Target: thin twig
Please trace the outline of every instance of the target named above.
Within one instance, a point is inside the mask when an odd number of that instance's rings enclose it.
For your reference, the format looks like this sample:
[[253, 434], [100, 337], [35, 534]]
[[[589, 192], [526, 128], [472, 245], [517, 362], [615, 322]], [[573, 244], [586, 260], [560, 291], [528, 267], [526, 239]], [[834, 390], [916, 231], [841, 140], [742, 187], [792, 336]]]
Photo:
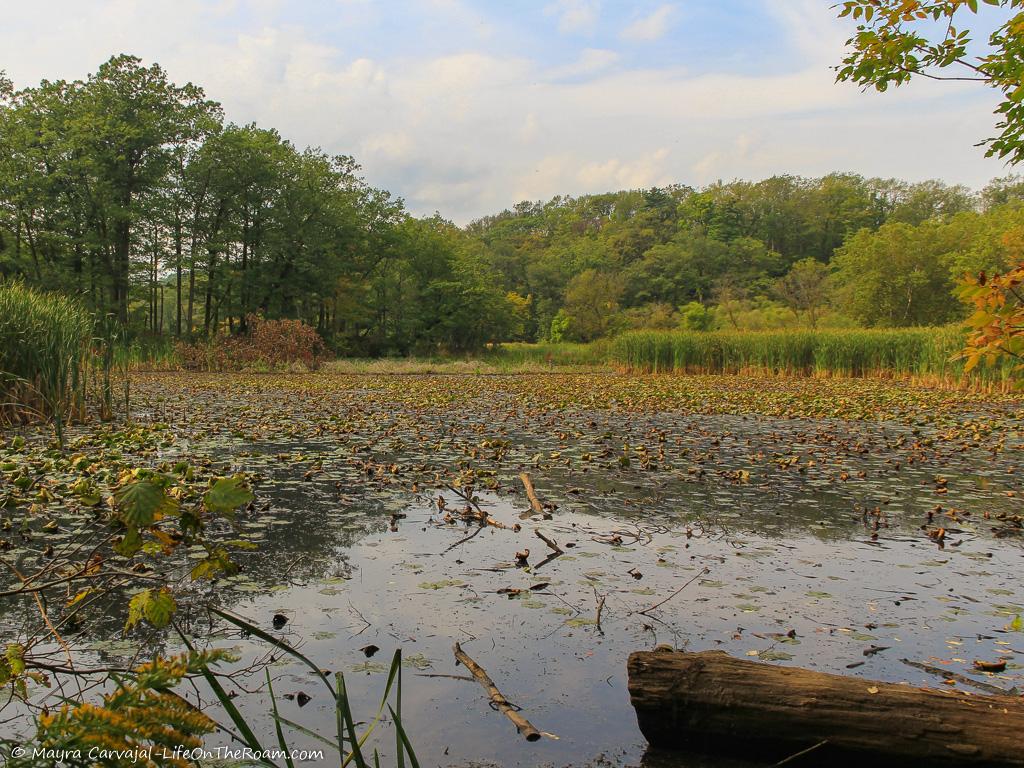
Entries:
[[818, 743], [787, 757], [773, 765], [772, 768], [778, 768], [789, 763], [794, 760], [815, 750], [827, 744], [829, 739], [824, 739]]
[[522, 473], [518, 476], [524, 486], [528, 498], [530, 502], [532, 511], [537, 514], [543, 514], [544, 510], [543, 505], [537, 496], [530, 478], [527, 473]]
[[635, 612], [646, 616], [649, 612], [653, 611], [668, 602], [679, 594], [687, 587], [695, 581], [706, 574], [710, 573], [710, 569], [705, 566], [700, 572], [685, 583], [679, 588], [663, 600], [655, 604], [644, 610]]
[[602, 595], [598, 593], [596, 587], [593, 587], [596, 600], [597, 600], [596, 615], [596, 627], [598, 632], [603, 636], [604, 632], [601, 624], [602, 614], [605, 605], [606, 595]]

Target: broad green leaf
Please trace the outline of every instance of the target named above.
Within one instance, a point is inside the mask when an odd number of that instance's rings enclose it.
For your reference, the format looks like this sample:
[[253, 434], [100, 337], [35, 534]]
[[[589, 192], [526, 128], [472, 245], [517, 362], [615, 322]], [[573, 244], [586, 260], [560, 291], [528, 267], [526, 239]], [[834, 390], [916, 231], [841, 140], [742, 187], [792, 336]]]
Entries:
[[128, 615], [125, 624], [125, 630], [130, 629], [142, 621], [144, 616], [145, 604], [150, 598], [150, 590], [146, 589], [133, 596], [129, 602], [128, 611]]
[[127, 484], [118, 489], [114, 495], [117, 511], [122, 521], [129, 527], [145, 527], [165, 516], [176, 512], [178, 508], [177, 500], [167, 495], [165, 489], [148, 479]]
[[150, 589], [146, 589], [133, 596], [129, 602], [128, 616], [125, 625], [126, 630], [130, 629], [139, 623], [144, 619], [156, 628], [163, 628], [169, 623], [177, 607], [172, 595], [167, 588], [163, 588], [155, 592]]
[[146, 620], [155, 627], [162, 628], [168, 625], [176, 610], [176, 603], [168, 588], [161, 588], [158, 593], [152, 594], [144, 609]]
[[142, 547], [142, 541], [137, 528], [132, 525], [127, 531], [120, 541], [114, 544], [114, 551], [118, 554], [124, 557], [130, 557], [139, 551]]
[[232, 512], [241, 506], [247, 504], [254, 499], [252, 492], [245, 486], [243, 478], [236, 476], [225, 478], [219, 478], [214, 481], [209, 489], [205, 494], [203, 500], [207, 509], [214, 513], [227, 514]]

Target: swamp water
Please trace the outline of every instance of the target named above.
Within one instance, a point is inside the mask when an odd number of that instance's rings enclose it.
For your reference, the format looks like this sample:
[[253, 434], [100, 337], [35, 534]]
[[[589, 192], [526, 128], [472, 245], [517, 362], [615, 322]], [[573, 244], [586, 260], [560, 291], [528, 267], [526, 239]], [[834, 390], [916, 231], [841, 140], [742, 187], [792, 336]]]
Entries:
[[[944, 420], [779, 418], [749, 413], [699, 413], [672, 407], [594, 407], [588, 402], [525, 402], [499, 387], [490, 394], [450, 392], [437, 404], [358, 380], [322, 397], [269, 383], [227, 389], [189, 382], [167, 398], [157, 377], [142, 382], [143, 418], [165, 420], [180, 437], [160, 457], [206, 456], [219, 471], [245, 471], [258, 497], [232, 533], [259, 546], [236, 555], [242, 573], [195, 592], [293, 644], [324, 669], [344, 672], [357, 718], [372, 719], [395, 648], [403, 651], [403, 723], [422, 765], [726, 765], [692, 756], [647, 756], [626, 689], [627, 654], [665, 642], [689, 650], [720, 649], [739, 657], [917, 685], [942, 686], [944, 681], [902, 662], [906, 659], [948, 669], [1003, 688], [1022, 687], [1022, 539], [1012, 521], [1022, 510], [1016, 406], [961, 412]], [[194, 637], [240, 652], [238, 667], [269, 660], [281, 715], [329, 738], [335, 729], [333, 700], [306, 667], [196, 610], [181, 618]], [[456, 640], [545, 736], [527, 744], [452, 656]], [[261, 667], [227, 686], [266, 747], [276, 743]], [[462, 490], [471, 485], [480, 509], [505, 528], [464, 521]], [[550, 510], [534, 515], [516, 476], [527, 471]], [[394, 750], [393, 731], [382, 727], [372, 742], [387, 763]], [[1006, 671], [996, 675], [973, 671], [973, 660], [1007, 660]], [[292, 748], [327, 749], [310, 736], [290, 731]], [[538, 530], [565, 549], [557, 558], [536, 534]], [[117, 645], [99, 643], [99, 658], [116, 658]], [[998, 434], [969, 426], [985, 419], [999, 423]], [[940, 526], [946, 530], [941, 543], [928, 536]]]

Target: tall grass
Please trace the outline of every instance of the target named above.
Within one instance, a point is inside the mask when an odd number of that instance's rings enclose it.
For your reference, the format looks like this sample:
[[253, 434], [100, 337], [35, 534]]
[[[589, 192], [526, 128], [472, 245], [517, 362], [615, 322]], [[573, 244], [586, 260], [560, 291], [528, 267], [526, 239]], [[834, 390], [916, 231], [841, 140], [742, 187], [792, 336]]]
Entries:
[[[402, 687], [402, 669], [401, 650], [397, 649], [393, 655], [383, 693], [375, 714], [369, 723], [360, 722], [362, 733], [358, 732], [343, 673], [336, 672], [333, 680], [315, 663], [282, 639], [271, 635], [244, 618], [211, 606], [212, 613], [303, 663], [323, 683], [335, 705], [336, 731], [330, 736], [318, 733], [280, 715], [268, 667], [266, 672], [278, 749], [287, 756], [290, 751], [282, 725], [319, 741], [332, 750], [336, 750], [338, 763], [344, 768], [352, 763], [357, 768], [370, 768], [370, 762], [364, 750], [371, 735], [381, 721], [386, 707], [395, 729], [395, 759], [397, 768], [405, 768], [407, 757], [411, 768], [419, 768], [419, 763], [402, 722], [401, 711]], [[238, 730], [237, 738], [255, 752], [263, 754], [267, 752], [243, 715], [212, 673], [206, 669], [204, 675], [220, 703]], [[380, 768], [380, 756], [375, 748], [372, 757], [374, 768]], [[259, 761], [269, 768], [279, 768], [272, 760], [264, 758]], [[389, 702], [393, 687], [396, 691], [394, 708]], [[178, 631], [189, 650], [194, 650], [188, 639]], [[292, 759], [285, 757], [288, 768], [295, 768]]]
[[181, 361], [176, 350], [176, 340], [169, 336], [141, 335], [133, 338], [120, 340], [115, 345], [112, 351], [112, 362], [119, 368], [130, 370], [175, 370], [181, 367]]
[[481, 359], [485, 360], [501, 367], [516, 368], [527, 366], [574, 366], [581, 367], [606, 365], [608, 361], [609, 340], [601, 339], [590, 343], [571, 343], [567, 342], [529, 343], [514, 342], [497, 345], [481, 355]]
[[19, 282], [0, 282], [0, 423], [14, 423], [42, 418], [52, 420], [59, 440], [63, 441], [63, 429], [67, 422], [85, 414], [87, 375], [90, 364], [94, 321], [85, 309], [72, 299], [59, 295], [39, 292]]
[[[963, 365], [956, 357], [965, 344], [964, 332], [956, 326], [933, 328], [821, 330], [786, 330], [751, 332], [729, 331], [629, 332], [614, 339], [609, 350], [609, 361], [627, 369], [649, 372], [723, 373], [764, 372], [797, 375], [880, 376], [908, 377], [952, 383], [964, 380]], [[1006, 364], [976, 370], [970, 377], [973, 382], [988, 386], [1003, 386], [1009, 382], [1011, 365]]]

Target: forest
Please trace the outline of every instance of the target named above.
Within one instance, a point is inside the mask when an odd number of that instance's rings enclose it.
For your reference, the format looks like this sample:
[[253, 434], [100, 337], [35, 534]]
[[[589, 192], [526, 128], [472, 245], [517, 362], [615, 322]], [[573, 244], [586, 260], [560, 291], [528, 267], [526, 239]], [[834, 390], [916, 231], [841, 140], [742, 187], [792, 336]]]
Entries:
[[428, 218], [411, 215], [400, 198], [366, 183], [354, 158], [296, 146], [272, 128], [233, 124], [196, 84], [173, 84], [161, 66], [123, 55], [113, 57], [83, 81], [51, 81], [20, 88], [0, 77], [0, 276], [80, 296], [91, 311], [114, 316], [142, 341], [207, 339], [246, 332], [250, 316], [299, 319], [316, 328], [332, 352], [353, 356], [464, 353], [503, 341], [590, 341], [630, 329], [746, 329], [941, 325], [962, 319], [966, 311], [952, 291], [962, 275], [1001, 271], [1019, 259], [1024, 245], [1024, 180], [1016, 176], [995, 179], [980, 192], [935, 180], [915, 183], [836, 172], [820, 178], [776, 176], [759, 181], [721, 181], [699, 188], [683, 184], [523, 202], [460, 227], [438, 214]]

